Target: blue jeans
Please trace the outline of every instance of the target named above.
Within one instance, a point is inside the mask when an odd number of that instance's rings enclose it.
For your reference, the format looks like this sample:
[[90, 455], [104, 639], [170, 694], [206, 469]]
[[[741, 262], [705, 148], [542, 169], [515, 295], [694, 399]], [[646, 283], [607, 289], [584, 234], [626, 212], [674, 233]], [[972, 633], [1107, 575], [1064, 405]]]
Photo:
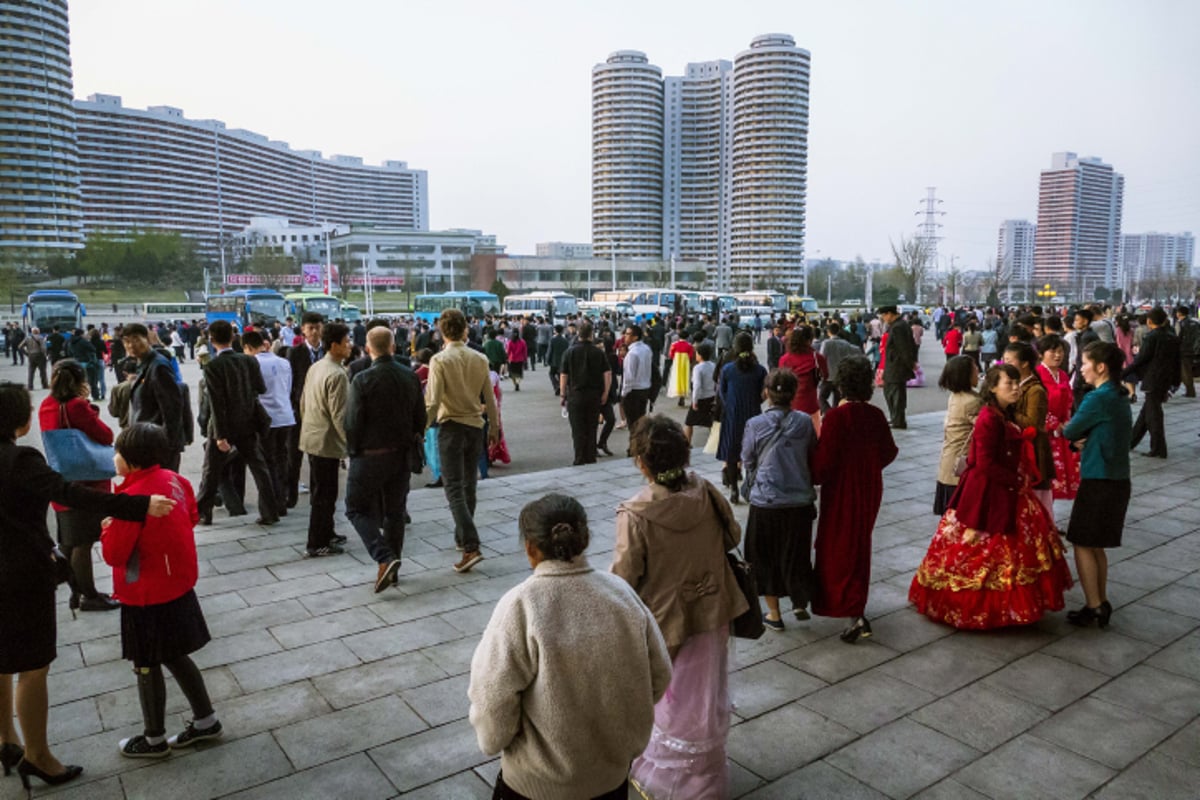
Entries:
[[407, 451], [396, 451], [359, 455], [350, 459], [345, 498], [346, 514], [372, 558], [378, 563], [385, 564], [402, 556], [405, 531], [405, 511], [410, 482], [409, 456]]
[[467, 552], [479, 551], [479, 537], [473, 518], [476, 505], [477, 472], [483, 441], [480, 428], [447, 420], [439, 426], [438, 444], [445, 495], [455, 522], [455, 542]]

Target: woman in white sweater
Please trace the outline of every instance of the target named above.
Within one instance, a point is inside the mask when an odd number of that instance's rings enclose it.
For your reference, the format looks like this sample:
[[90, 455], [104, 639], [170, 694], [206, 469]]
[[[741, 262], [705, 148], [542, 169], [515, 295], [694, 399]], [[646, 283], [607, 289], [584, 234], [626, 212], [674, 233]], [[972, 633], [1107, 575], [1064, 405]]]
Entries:
[[653, 615], [624, 579], [591, 568], [583, 554], [589, 541], [586, 513], [576, 499], [552, 493], [523, 508], [518, 527], [534, 574], [500, 598], [473, 658], [468, 693], [471, 702], [470, 719], [484, 754], [501, 753], [501, 767], [493, 797], [505, 800], [579, 800], [627, 798], [629, 765], [646, 747], [654, 720], [654, 707], [665, 691], [672, 673], [667, 647]]

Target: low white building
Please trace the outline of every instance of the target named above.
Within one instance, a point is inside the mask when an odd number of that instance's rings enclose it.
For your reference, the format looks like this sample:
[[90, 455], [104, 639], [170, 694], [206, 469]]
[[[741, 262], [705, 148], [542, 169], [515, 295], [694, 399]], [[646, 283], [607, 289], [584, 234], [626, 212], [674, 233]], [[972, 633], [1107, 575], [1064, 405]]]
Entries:
[[[614, 279], [618, 288], [650, 287], [667, 288], [671, 286], [672, 268], [670, 259], [642, 258], [594, 258], [580, 259], [531, 256], [512, 256], [496, 260], [496, 274], [510, 291], [563, 290], [581, 297], [590, 297], [593, 292], [613, 289]], [[697, 261], [681, 261], [677, 259], [674, 265], [675, 285], [679, 288], [704, 289], [710, 264]]]

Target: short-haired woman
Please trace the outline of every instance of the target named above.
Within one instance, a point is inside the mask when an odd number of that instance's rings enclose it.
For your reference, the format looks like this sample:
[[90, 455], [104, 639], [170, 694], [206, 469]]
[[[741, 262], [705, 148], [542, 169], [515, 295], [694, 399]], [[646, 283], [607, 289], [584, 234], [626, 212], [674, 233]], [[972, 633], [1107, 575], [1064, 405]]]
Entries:
[[1036, 622], [1047, 611], [1064, 608], [1063, 592], [1072, 582], [1054, 521], [1031, 491], [1033, 462], [1032, 443], [1035, 431], [1018, 427], [1011, 416], [1019, 395], [1019, 370], [1004, 363], [988, 370], [982, 392], [984, 404], [975, 423], [965, 470], [909, 590], [909, 599], [925, 615], [958, 628], [985, 629]]
[[627, 798], [629, 765], [642, 752], [651, 736], [655, 704], [665, 692], [671, 673], [667, 647], [653, 615], [629, 585], [619, 577], [593, 569], [584, 554], [590, 540], [586, 512], [575, 498], [551, 493], [523, 507], [519, 520], [520, 537], [533, 574], [500, 598], [472, 659], [469, 695], [471, 702], [470, 719], [484, 754], [502, 754], [494, 797], [515, 800], [531, 797]]
[[729, 794], [725, 748], [730, 718], [728, 679], [729, 623], [749, 608], [724, 555], [741, 540], [741, 532], [730, 507], [714, 486], [687, 469], [691, 449], [678, 423], [661, 414], [641, 418], [630, 436], [630, 451], [649, 485], [617, 508], [613, 572], [625, 579], [648, 605], [660, 627], [673, 661], [673, 673], [667, 693], [656, 705], [654, 729], [648, 747], [632, 768], [632, 779], [646, 796], [687, 798], [722, 797]]
[[1093, 388], [1084, 397], [1076, 413], [1063, 429], [1063, 437], [1082, 446], [1079, 490], [1072, 508], [1067, 537], [1073, 545], [1078, 576], [1085, 594], [1086, 606], [1067, 615], [1072, 624], [1085, 626], [1096, 620], [1101, 627], [1106, 627], [1113, 610], [1107, 598], [1108, 561], [1105, 548], [1120, 547], [1124, 523], [1131, 492], [1129, 456], [1132, 439], [1132, 416], [1120, 379], [1126, 354], [1114, 344], [1094, 341], [1084, 348], [1081, 369], [1083, 379]]
[[[50, 393], [39, 406], [39, 424], [42, 431], [70, 428], [79, 430], [94, 442], [105, 446], [113, 444], [113, 431], [100, 419], [98, 407], [88, 402], [91, 391], [85, 367], [73, 359], [62, 359], [53, 366]], [[92, 547], [100, 540], [102, 515], [52, 503], [56, 518], [59, 546], [70, 561], [73, 577], [69, 605], [70, 611], [108, 611], [118, 609], [120, 604], [96, 589], [93, 572]], [[94, 491], [110, 493], [111, 487], [108, 479], [80, 483]]]
[[1069, 373], [1062, 367], [1065, 361], [1066, 347], [1061, 337], [1055, 334], [1048, 334], [1038, 339], [1038, 350], [1041, 362], [1037, 370], [1047, 394], [1046, 430], [1049, 436], [1055, 471], [1052, 487], [1053, 499], [1075, 499], [1080, 481], [1079, 455], [1063, 435], [1063, 428], [1072, 416], [1073, 396]]
[[812, 345], [814, 336], [812, 328], [806, 324], [798, 324], [788, 336], [786, 353], [781, 357], [779, 367], [789, 369], [797, 379], [797, 388], [791, 403], [791, 409], [813, 415], [819, 413], [818, 388], [821, 382], [828, 379], [828, 367], [824, 356], [816, 352]]
[[[0, 383], [0, 760], [6, 773], [15, 766], [27, 791], [31, 789], [30, 778], [36, 777], [48, 785], [60, 785], [76, 778], [84, 771], [78, 766], [64, 766], [51, 753], [47, 739], [48, 702], [46, 680], [50, 664], [56, 656], [55, 571], [52, 555], [54, 545], [46, 526], [47, 506], [51, 500], [70, 507], [132, 520], [168, 514], [176, 503], [165, 495], [114, 496], [67, 482], [49, 466], [38, 449], [16, 445], [16, 441], [30, 430], [32, 409], [29, 391], [21, 384]], [[26, 745], [22, 748], [13, 721], [14, 697], [12, 675], [18, 675], [15, 706]]]
[[717, 455], [718, 460], [725, 461], [724, 482], [730, 489], [729, 500], [735, 504], [739, 502], [738, 485], [741, 475], [740, 461], [744, 431], [747, 421], [760, 413], [763, 399], [763, 387], [767, 372], [758, 362], [755, 356], [752, 334], [744, 331], [735, 335], [732, 349], [728, 357], [730, 362], [719, 368], [718, 393], [721, 399], [721, 424]]
[[816, 588], [812, 604], [813, 612], [822, 616], [847, 617], [851, 624], [840, 634], [843, 641], [853, 644], [859, 637], [869, 637], [872, 632], [865, 613], [870, 581], [872, 533], [883, 495], [882, 471], [899, 455], [884, 412], [869, 403], [873, 390], [873, 371], [867, 358], [855, 356], [841, 360], [834, 378], [842, 401], [825, 415], [813, 463], [814, 481], [822, 486], [815, 556]]
[[816, 495], [811, 474], [811, 462], [817, 439], [811, 418], [807, 413], [794, 411], [792, 405], [798, 382], [792, 370], [782, 365], [767, 375], [766, 389], [770, 408], [747, 422], [742, 448], [742, 461], [749, 476], [753, 470], [754, 477], [748, 488], [750, 508], [746, 532], [746, 559], [752, 566], [759, 592], [764, 598], [768, 609], [763, 618], [765, 626], [777, 632], [784, 631], [779, 602], [780, 597], [789, 597], [796, 619], [806, 620], [813, 587], [811, 548]]
[[975, 390], [979, 382], [979, 366], [970, 356], [957, 355], [949, 358], [939, 378], [939, 387], [950, 393], [947, 410], [943, 425], [943, 441], [940, 458], [932, 512], [940, 516], [945, 512], [949, 501], [957, 488], [959, 477], [956, 470], [959, 459], [966, 455], [972, 430], [983, 401]]

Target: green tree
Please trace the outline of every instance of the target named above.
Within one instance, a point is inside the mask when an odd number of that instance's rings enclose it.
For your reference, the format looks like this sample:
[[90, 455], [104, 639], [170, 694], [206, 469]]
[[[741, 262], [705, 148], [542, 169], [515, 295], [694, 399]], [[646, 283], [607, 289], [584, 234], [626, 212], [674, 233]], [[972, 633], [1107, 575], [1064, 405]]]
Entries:
[[498, 297], [502, 302], [511, 292], [510, 290], [499, 276], [494, 281], [490, 289], [490, 292]]
[[1111, 293], [1109, 289], [1101, 285], [1097, 285], [1093, 291], [1094, 300], [1098, 302], [1106, 302], [1111, 298]]

